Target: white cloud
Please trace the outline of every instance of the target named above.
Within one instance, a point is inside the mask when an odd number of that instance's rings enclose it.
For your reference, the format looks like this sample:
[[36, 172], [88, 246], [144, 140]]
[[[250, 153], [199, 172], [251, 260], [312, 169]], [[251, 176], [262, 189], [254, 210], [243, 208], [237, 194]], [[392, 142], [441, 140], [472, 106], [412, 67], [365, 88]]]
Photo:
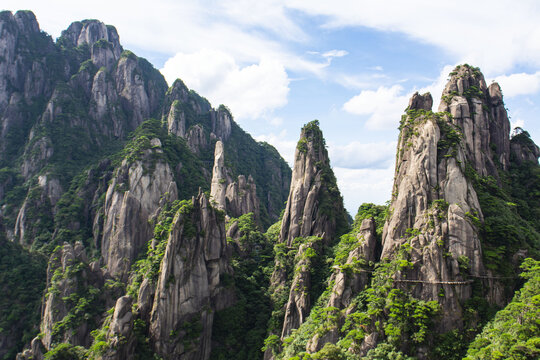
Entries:
[[391, 165], [395, 157], [397, 142], [389, 142], [363, 143], [358, 141], [354, 141], [344, 145], [329, 143], [328, 149], [332, 165], [340, 168], [355, 169], [364, 169], [368, 168], [375, 169], [381, 169], [386, 168]]
[[325, 58], [329, 58], [342, 57], [348, 55], [348, 52], [344, 50], [335, 50], [335, 49], [323, 53], [322, 56]]
[[377, 204], [383, 204], [390, 199], [394, 172], [394, 166], [393, 164], [383, 169], [351, 169], [338, 167], [334, 167], [333, 170], [337, 179], [338, 186], [344, 198], [345, 206], [349, 212], [354, 217], [359, 206], [363, 203], [369, 202]]
[[181, 78], [187, 86], [202, 94], [210, 100], [213, 105], [226, 104], [231, 110], [236, 119], [241, 120], [247, 118], [257, 118], [287, 104], [287, 97], [289, 90], [289, 79], [283, 65], [273, 60], [263, 59], [258, 63], [242, 67], [235, 60], [231, 55], [215, 50], [204, 49], [197, 52], [188, 54], [178, 53], [167, 61], [161, 71], [170, 84], [177, 78]]
[[390, 87], [381, 86], [376, 90], [364, 90], [349, 100], [343, 105], [343, 109], [351, 114], [369, 116], [366, 122], [366, 127], [370, 129], [385, 130], [396, 129], [403, 114], [413, 93], [417, 91], [422, 94], [428, 92], [430, 92], [434, 101], [433, 111], [437, 111], [442, 92], [447, 82], [448, 75], [455, 66], [445, 65], [441, 71], [439, 76], [432, 84], [420, 89], [413, 88], [410, 92], [404, 94], [404, 88], [400, 85], [394, 85]]
[[512, 130], [518, 127], [524, 128], [525, 124], [524, 120], [522, 119], [517, 119], [515, 122], [513, 121], [510, 122], [511, 128]]
[[540, 29], [538, 25], [540, 17], [540, 9], [536, 0], [500, 0], [496, 2], [489, 0], [481, 0], [472, 2], [468, 0], [457, 0], [450, 2], [416, 0], [360, 1], [338, 0], [330, 2], [326, 0], [313, 0], [308, 2], [301, 0], [289, 0], [286, 5], [314, 16], [326, 16], [325, 27], [332, 28], [349, 26], [354, 27], [364, 26], [384, 31], [401, 32], [415, 39], [441, 47], [456, 57], [461, 62], [469, 62], [489, 73], [500, 71], [519, 63], [540, 65]]
[[277, 127], [283, 125], [284, 121], [283, 118], [279, 117], [273, 117], [269, 119], [269, 123], [272, 125]]
[[[2, 8], [14, 10], [24, 8], [33, 10], [43, 30], [56, 37], [74, 21], [91, 18], [98, 19], [117, 28], [122, 43], [126, 48], [161, 54], [161, 56], [173, 55], [179, 52], [186, 53], [194, 53], [205, 47], [228, 53], [239, 63], [257, 63], [262, 58], [279, 61], [288, 69], [320, 74], [328, 66], [327, 61], [316, 62], [305, 59], [289, 47], [287, 42], [309, 42], [309, 37], [288, 13], [288, 9], [278, 0], [267, 0], [254, 3], [247, 0], [211, 0], [191, 1], [157, 0], [152, 1], [134, 0], [129, 2], [98, 0], [90, 2], [60, 0], [48, 2], [33, 0], [3, 0]], [[130, 10], [126, 17], [126, 8]]]
[[382, 86], [375, 90], [365, 90], [352, 98], [343, 105], [343, 109], [350, 113], [358, 115], [370, 115], [366, 123], [366, 127], [370, 129], [391, 129], [397, 127], [401, 116], [408, 103], [408, 96], [403, 94], [404, 88], [400, 85], [395, 85], [389, 88]]
[[275, 147], [283, 158], [287, 161], [290, 166], [294, 166], [294, 154], [296, 147], [297, 141], [287, 140], [287, 130], [283, 130], [278, 134], [271, 133], [263, 135], [255, 136], [253, 137], [258, 141], [262, 141], [267, 142]]
[[505, 97], [513, 97], [521, 95], [527, 95], [537, 93], [540, 89], [540, 71], [532, 74], [523, 73], [519, 73], [508, 75], [504, 75], [496, 77], [495, 79], [500, 85]]
[[[445, 65], [441, 71], [438, 78], [431, 84], [425, 87], [418, 90], [417, 91], [422, 94], [429, 92], [431, 93], [433, 100], [433, 111], [437, 111], [442, 93], [448, 81], [449, 75], [451, 71], [455, 68], [455, 65]], [[408, 97], [410, 98], [414, 92], [413, 90]]]

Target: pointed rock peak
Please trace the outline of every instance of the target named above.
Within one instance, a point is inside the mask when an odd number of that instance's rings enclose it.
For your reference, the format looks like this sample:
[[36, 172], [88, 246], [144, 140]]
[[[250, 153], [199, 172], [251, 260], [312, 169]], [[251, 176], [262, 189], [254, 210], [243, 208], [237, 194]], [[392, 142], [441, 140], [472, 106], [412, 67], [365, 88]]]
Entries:
[[373, 234], [375, 234], [375, 222], [373, 218], [367, 218], [363, 220], [362, 221], [360, 228], [360, 232], [369, 232]]
[[540, 149], [534, 142], [530, 137], [530, 134], [526, 131], [519, 127], [516, 127], [513, 132], [510, 142], [511, 152], [511, 160], [517, 164], [521, 164], [525, 162], [530, 162], [538, 165], [538, 159], [540, 156]]
[[459, 65], [449, 74], [450, 78], [443, 92], [442, 97], [443, 101], [446, 101], [445, 97], [458, 95], [468, 98], [476, 97], [477, 98], [484, 98], [487, 92], [487, 86], [483, 75], [478, 67], [473, 67], [467, 64]]
[[231, 181], [230, 177], [226, 168], [224, 164], [224, 147], [222, 142], [218, 140], [215, 146], [214, 159], [214, 163], [212, 175], [211, 188], [211, 197], [215, 204], [218, 209], [225, 210], [226, 206], [226, 192], [227, 186]]
[[494, 82], [490, 84], [488, 88], [488, 92], [490, 100], [491, 105], [494, 106], [503, 105], [503, 97], [501, 89], [499, 84], [495, 82]]
[[333, 239], [342, 228], [347, 226], [346, 216], [341, 195], [338, 189], [335, 177], [331, 169], [324, 139], [317, 120], [315, 120], [302, 127], [301, 136], [296, 148], [295, 159], [289, 196], [283, 218], [280, 236], [280, 241], [289, 244], [297, 237], [317, 236], [323, 237], [325, 242]]
[[301, 131], [300, 139], [297, 144], [295, 160], [295, 169], [297, 161], [306, 156], [312, 158], [316, 162], [320, 161], [324, 162], [328, 162], [328, 157], [325, 140], [319, 126], [319, 120], [313, 120], [304, 126]]
[[[26, 10], [19, 10], [14, 15], [11, 11], [5, 10], [7, 11], [0, 11], [0, 24], [5, 23], [12, 23], [8, 27], [8, 31], [11, 32], [17, 29], [21, 33], [28, 35], [32, 33], [39, 33], [40, 31], [39, 25], [33, 12]], [[0, 32], [2, 32], [2, 28], [4, 27], [0, 27]]]
[[230, 110], [224, 105], [220, 105], [217, 111], [212, 111], [211, 114], [212, 128], [212, 132], [216, 138], [225, 141], [230, 137], [232, 129], [232, 116]]
[[170, 101], [171, 103], [176, 100], [183, 101], [181, 102], [186, 102], [188, 99], [189, 90], [182, 80], [180, 79], [176, 79], [172, 85], [167, 91], [166, 96], [166, 101]]
[[432, 110], [433, 100], [431, 94], [428, 92], [424, 94], [421, 95], [417, 92], [415, 92], [409, 101], [409, 104], [408, 109], [411, 110], [422, 109], [427, 111], [431, 111]]
[[122, 48], [120, 44], [118, 32], [114, 26], [106, 25], [102, 22], [98, 20], [90, 19], [92, 20], [86, 20], [73, 22], [66, 30], [62, 31], [61, 38], [67, 42], [67, 44], [75, 47], [80, 45], [87, 44], [92, 47], [95, 43], [99, 43], [102, 39], [112, 44], [113, 49], [117, 52], [121, 52]]
[[39, 25], [36, 18], [34, 12], [27, 10], [20, 10], [15, 13], [14, 18], [18, 26], [21, 31], [28, 34], [31, 33], [39, 33], [40, 31]]

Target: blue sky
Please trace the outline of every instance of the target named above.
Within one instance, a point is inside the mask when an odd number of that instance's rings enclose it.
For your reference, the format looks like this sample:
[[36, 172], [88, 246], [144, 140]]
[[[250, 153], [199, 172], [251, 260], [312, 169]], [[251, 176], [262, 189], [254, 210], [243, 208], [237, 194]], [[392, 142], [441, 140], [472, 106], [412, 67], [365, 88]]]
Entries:
[[29, 9], [35, 12], [42, 29], [56, 38], [72, 21], [94, 18], [117, 27], [123, 46], [150, 60], [171, 83], [178, 76], [190, 87], [209, 99], [215, 107], [223, 103], [231, 109], [237, 122], [256, 139], [271, 142], [288, 161], [292, 161], [294, 149], [302, 124], [318, 118], [326, 138], [333, 167], [348, 210], [353, 216], [361, 202], [383, 203], [390, 198], [399, 119], [413, 91], [432, 91], [435, 111], [448, 74], [456, 64], [465, 63], [480, 67], [489, 83], [496, 79], [501, 85], [512, 123], [528, 130], [536, 142], [540, 144], [540, 2], [534, 0], [448, 1], [444, 2], [420, 0], [397, 1], [294, 0], [152, 1], [47, 1], [3, 0], [2, 5], [6, 10]]

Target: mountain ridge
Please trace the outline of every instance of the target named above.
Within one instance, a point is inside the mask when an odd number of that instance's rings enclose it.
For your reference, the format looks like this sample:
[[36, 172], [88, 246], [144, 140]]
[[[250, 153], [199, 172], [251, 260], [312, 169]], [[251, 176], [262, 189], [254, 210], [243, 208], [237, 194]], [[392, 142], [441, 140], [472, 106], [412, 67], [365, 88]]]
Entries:
[[[0, 287], [19, 298], [4, 297], [0, 303], [0, 357], [4, 359], [242, 359], [289, 359], [480, 358], [503, 350], [531, 360], [540, 353], [534, 342], [540, 335], [539, 327], [526, 315], [521, 325], [511, 326], [504, 320], [521, 308], [537, 313], [535, 300], [540, 246], [540, 151], [523, 128], [512, 135], [500, 87], [495, 83], [487, 86], [480, 69], [464, 64], [453, 69], [437, 112], [432, 112], [432, 94], [414, 94], [401, 120], [392, 197], [387, 205], [362, 204], [350, 225], [317, 119], [306, 124], [300, 132], [292, 171], [273, 146], [255, 141], [238, 126], [226, 105], [216, 108], [178, 79], [168, 88], [163, 76], [147, 61], [124, 49], [116, 29], [97, 20], [74, 21], [55, 42], [41, 30], [32, 12], [0, 12], [0, 57], [0, 242], [1, 248]], [[510, 347], [508, 338], [519, 338], [519, 347]], [[526, 284], [512, 300], [512, 294], [527, 280]], [[505, 338], [493, 334], [503, 328]], [[524, 280], [518, 279], [522, 262]]]

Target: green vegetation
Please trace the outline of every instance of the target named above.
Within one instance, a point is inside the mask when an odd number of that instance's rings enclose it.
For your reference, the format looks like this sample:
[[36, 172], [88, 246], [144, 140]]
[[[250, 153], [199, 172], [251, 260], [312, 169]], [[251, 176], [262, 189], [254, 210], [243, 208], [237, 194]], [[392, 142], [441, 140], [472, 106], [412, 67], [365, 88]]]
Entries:
[[260, 207], [260, 219], [263, 230], [268, 228], [272, 224], [278, 220], [279, 212], [283, 208], [283, 204], [287, 199], [290, 180], [292, 174], [290, 168], [275, 148], [269, 144], [264, 142], [258, 143], [248, 134], [241, 129], [236, 123], [232, 122], [230, 138], [225, 143], [225, 164], [232, 172], [233, 176], [237, 176], [243, 174], [247, 176], [251, 174], [257, 185], [257, 195], [261, 202]]
[[2, 360], [14, 359], [17, 352], [21, 351], [23, 346], [30, 341], [37, 335], [40, 316], [40, 305], [46, 279], [46, 259], [41, 255], [29, 252], [18, 245], [3, 238], [3, 230], [0, 223], [0, 290], [4, 294], [0, 298], [0, 335], [12, 338], [14, 345], [9, 348], [3, 348], [8, 351]]
[[61, 319], [53, 324], [52, 333], [52, 338], [53, 346], [62, 342], [65, 334], [75, 330], [84, 323], [90, 328], [95, 328], [99, 322], [99, 317], [104, 311], [105, 302], [100, 290], [87, 283], [88, 269], [88, 265], [76, 259], [72, 260], [64, 270], [59, 262], [62, 255], [62, 247], [58, 247], [52, 254], [50, 265], [54, 272], [51, 280], [51, 284], [47, 291], [46, 297], [57, 297], [64, 294], [64, 288], [66, 287], [70, 290], [69, 295], [55, 300], [58, 307], [60, 300], [68, 313]]
[[[537, 164], [535, 172], [534, 167], [525, 166], [521, 167], [513, 167], [509, 176], [500, 171], [502, 188], [496, 179], [490, 176], [480, 177], [470, 164], [466, 164], [465, 171], [467, 177], [472, 181], [478, 197], [485, 220], [481, 232], [484, 260], [486, 267], [502, 276], [512, 276], [516, 273], [511, 257], [521, 249], [525, 249], [536, 257], [540, 249], [540, 234], [537, 229], [538, 225], [537, 219], [532, 221], [527, 220], [531, 213], [536, 214], [540, 208], [540, 203], [528, 202], [527, 197], [519, 198], [528, 191], [528, 186], [537, 187], [540, 180]], [[535, 175], [537, 180], [527, 181], [522, 184], [511, 181], [522, 178], [524, 174]], [[519, 212], [514, 204], [520, 204]], [[520, 216], [520, 212], [524, 214], [529, 216], [525, 217]], [[506, 291], [514, 291], [511, 286]], [[511, 194], [521, 196], [514, 198]], [[537, 196], [533, 191], [531, 196]], [[513, 285], [512, 281], [507, 285]]]
[[[129, 140], [119, 156], [117, 156], [115, 163], [119, 165], [120, 161], [125, 159], [130, 163], [143, 160], [143, 165], [145, 172], [151, 174], [154, 170], [157, 162], [162, 161], [168, 163], [173, 172], [174, 177], [177, 184], [179, 197], [181, 199], [188, 199], [198, 192], [199, 186], [204, 191], [209, 190], [209, 184], [203, 174], [204, 164], [189, 149], [184, 139], [168, 133], [160, 120], [150, 119], [145, 121], [132, 133], [128, 137]], [[152, 150], [151, 141], [153, 138], [159, 139], [162, 145], [162, 151]], [[179, 168], [179, 172], [173, 170]]]
[[[414, 144], [409, 139], [414, 136], [419, 136], [418, 125], [423, 124], [425, 121], [430, 120], [437, 124], [440, 130], [440, 138], [437, 145], [438, 151], [438, 160], [447, 157], [455, 157], [457, 154], [457, 149], [462, 138], [461, 132], [456, 126], [451, 123], [452, 115], [447, 112], [434, 112], [422, 109], [406, 109], [406, 115], [402, 116], [399, 128], [400, 132], [400, 140], [406, 149]], [[400, 154], [405, 150], [402, 147]]]
[[85, 348], [81, 346], [76, 346], [66, 343], [62, 343], [45, 353], [44, 356], [45, 360], [82, 360], [87, 359], [87, 352]]
[[498, 312], [493, 320], [484, 327], [482, 331], [471, 344], [467, 353], [466, 359], [518, 359], [523, 360], [540, 358], [540, 296], [539, 292], [540, 286], [540, 262], [529, 258], [523, 262], [522, 267], [524, 271], [521, 275], [527, 281], [521, 290], [517, 291], [512, 301], [502, 310]]
[[440, 133], [440, 138], [437, 144], [437, 153], [439, 162], [443, 158], [452, 157], [456, 158], [458, 146], [461, 142], [463, 136], [460, 130], [454, 125], [451, 122], [452, 115], [448, 113], [444, 113], [445, 116], [441, 116], [437, 117], [437, 124], [439, 125]]
[[193, 210], [193, 205], [191, 200], [176, 200], [173, 202], [165, 205], [158, 217], [157, 222], [154, 228], [154, 241], [149, 241], [146, 253], [141, 254], [142, 258], [136, 261], [132, 267], [132, 277], [126, 293], [136, 300], [138, 291], [143, 279], [146, 278], [155, 283], [160, 272], [161, 262], [165, 253], [170, 233], [174, 224], [178, 222], [181, 217], [184, 225], [184, 234], [194, 236], [196, 231], [195, 227], [191, 221], [191, 217]]
[[229, 223], [238, 222], [239, 238], [233, 241], [235, 249], [231, 263], [234, 273], [234, 278], [230, 286], [234, 286], [237, 302], [234, 306], [215, 313], [213, 332], [213, 340], [220, 346], [214, 347], [210, 359], [230, 359], [247, 360], [262, 359], [261, 348], [266, 335], [266, 328], [271, 315], [272, 308], [268, 293], [269, 281], [273, 265], [272, 244], [265, 235], [260, 232], [254, 220], [253, 213], [248, 213], [236, 219], [231, 219]]
[[[417, 348], [433, 342], [432, 326], [440, 311], [437, 301], [424, 301], [416, 299], [402, 290], [393, 288], [393, 274], [410, 268], [414, 265], [409, 261], [411, 247], [406, 244], [401, 249], [397, 257], [391, 261], [383, 261], [375, 265], [371, 281], [371, 286], [356, 295], [349, 308], [341, 309], [326, 306], [334, 284], [329, 282], [327, 288], [311, 311], [309, 319], [283, 341], [283, 350], [276, 359], [328, 359], [324, 356], [335, 356], [329, 359], [361, 359], [358, 355], [348, 352], [349, 348], [358, 349], [367, 334], [378, 333], [384, 340], [367, 357], [377, 359], [384, 355], [392, 354], [405, 359], [409, 355], [414, 355]], [[337, 332], [340, 340], [335, 345], [328, 344], [314, 354], [306, 354], [305, 349], [309, 341], [315, 337], [321, 338], [330, 332]], [[273, 339], [267, 338], [267, 346], [278, 348]]]
[[382, 240], [382, 235], [384, 224], [388, 216], [389, 212], [389, 204], [383, 205], [377, 205], [370, 203], [364, 203], [360, 205], [354, 220], [352, 227], [352, 233], [356, 232], [359, 230], [363, 220], [366, 219], [373, 218], [375, 222], [376, 234], [379, 240]]

